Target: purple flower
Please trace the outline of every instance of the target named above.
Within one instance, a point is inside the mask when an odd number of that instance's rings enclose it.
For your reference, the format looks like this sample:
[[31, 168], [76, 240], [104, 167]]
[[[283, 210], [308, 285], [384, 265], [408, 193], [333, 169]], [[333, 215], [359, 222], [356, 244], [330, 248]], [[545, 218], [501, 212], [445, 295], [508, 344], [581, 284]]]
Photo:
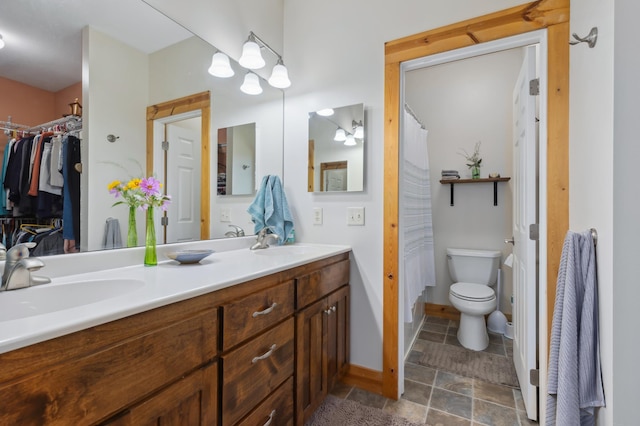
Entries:
[[155, 195], [160, 193], [160, 182], [153, 177], [143, 178], [140, 184], [140, 187], [144, 194], [148, 196]]

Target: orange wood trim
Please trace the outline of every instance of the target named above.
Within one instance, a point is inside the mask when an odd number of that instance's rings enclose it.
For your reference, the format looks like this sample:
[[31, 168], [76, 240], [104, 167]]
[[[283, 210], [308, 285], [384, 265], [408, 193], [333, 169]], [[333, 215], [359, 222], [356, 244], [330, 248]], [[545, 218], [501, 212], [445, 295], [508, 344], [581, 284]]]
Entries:
[[383, 395], [388, 398], [398, 399], [398, 368], [399, 362], [398, 345], [398, 245], [399, 173], [399, 143], [398, 139], [400, 110], [399, 102], [400, 96], [400, 62], [385, 65], [385, 111], [384, 136], [385, 140], [384, 155], [384, 202], [383, 213], [384, 217], [383, 236], [384, 241], [383, 266], [383, 369], [382, 373]]
[[342, 382], [348, 385], [354, 386], [367, 391], [378, 394], [382, 394], [382, 372], [351, 364], [348, 368], [347, 372], [342, 379]]
[[[400, 70], [401, 62], [480, 43], [544, 28], [548, 29], [549, 58], [548, 105], [548, 154], [547, 217], [554, 219], [548, 221], [547, 261], [548, 309], [551, 317], [555, 298], [555, 284], [561, 249], [568, 223], [568, 131], [569, 105], [568, 101], [569, 55], [568, 49], [570, 0], [540, 0], [385, 43], [385, 111], [384, 138], [385, 148], [383, 242], [383, 369], [382, 373], [383, 395], [389, 398], [397, 399], [398, 381], [398, 263], [398, 177]], [[550, 332], [551, 321], [547, 321], [547, 328]]]
[[154, 120], [168, 117], [191, 111], [201, 110], [201, 164], [200, 197], [201, 202], [200, 211], [201, 216], [200, 239], [209, 239], [210, 229], [210, 161], [210, 120], [211, 116], [210, 101], [210, 92], [206, 91], [192, 95], [149, 106], [146, 111], [146, 172], [149, 177], [153, 172], [153, 156], [154, 152], [153, 137]]
[[315, 166], [315, 142], [313, 139], [309, 139], [308, 146], [309, 144], [308, 155], [308, 192], [314, 192], [314, 187], [315, 181], [314, 183], [315, 173], [314, 174]]
[[[457, 309], [450, 305], [444, 305], [429, 303], [425, 303], [425, 307], [424, 309], [425, 315], [430, 316], [447, 319], [455, 321], [459, 321], [460, 317], [460, 313]], [[505, 313], [506, 320], [511, 322], [512, 318], [511, 314]], [[489, 315], [484, 316], [488, 317]]]
[[569, 22], [548, 28], [549, 51], [548, 56], [548, 97], [547, 120], [548, 124], [547, 139], [547, 293], [547, 316], [548, 342], [551, 335], [551, 327], [556, 295], [557, 273], [560, 261], [564, 238], [569, 226], [569, 46], [566, 41], [569, 37]]
[[460, 317], [460, 313], [457, 309], [452, 306], [448, 305], [444, 305], [429, 303], [425, 303], [425, 315], [430, 316], [447, 319], [455, 321], [459, 321]]

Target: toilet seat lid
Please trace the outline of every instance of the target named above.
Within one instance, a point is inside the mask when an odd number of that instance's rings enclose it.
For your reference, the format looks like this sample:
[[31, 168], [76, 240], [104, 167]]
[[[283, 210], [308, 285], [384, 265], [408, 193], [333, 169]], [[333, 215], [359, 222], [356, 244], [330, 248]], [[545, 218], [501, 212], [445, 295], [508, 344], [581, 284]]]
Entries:
[[473, 283], [458, 282], [450, 286], [450, 292], [455, 296], [461, 299], [471, 301], [487, 301], [494, 298], [495, 294], [491, 288], [487, 286]]

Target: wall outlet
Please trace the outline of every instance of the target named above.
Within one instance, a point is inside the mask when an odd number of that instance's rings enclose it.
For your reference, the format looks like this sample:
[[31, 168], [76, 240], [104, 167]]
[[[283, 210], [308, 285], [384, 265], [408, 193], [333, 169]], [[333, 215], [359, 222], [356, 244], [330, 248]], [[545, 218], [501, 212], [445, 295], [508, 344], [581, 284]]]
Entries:
[[231, 222], [230, 213], [230, 209], [226, 208], [224, 208], [220, 210], [220, 221], [223, 222]]
[[319, 207], [315, 207], [313, 210], [313, 224], [316, 225], [322, 225], [323, 223], [323, 209]]
[[364, 207], [347, 207], [347, 225], [352, 226], [363, 226], [365, 222], [365, 218], [364, 217], [365, 211]]

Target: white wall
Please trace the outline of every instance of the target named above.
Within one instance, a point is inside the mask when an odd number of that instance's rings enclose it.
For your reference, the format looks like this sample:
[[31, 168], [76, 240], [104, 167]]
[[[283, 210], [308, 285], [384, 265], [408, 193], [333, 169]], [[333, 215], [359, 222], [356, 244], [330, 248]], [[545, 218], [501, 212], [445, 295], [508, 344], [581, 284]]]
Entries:
[[[617, 391], [613, 389], [613, 287], [613, 213], [614, 209], [613, 198], [613, 103], [614, 87], [613, 60], [614, 36], [613, 3], [594, 0], [571, 1], [571, 31], [584, 37], [594, 25], [599, 27], [599, 37], [596, 47], [591, 49], [585, 44], [570, 47], [570, 56], [570, 229], [577, 231], [583, 231], [589, 228], [596, 228], [598, 232], [597, 258], [600, 312], [600, 346], [607, 408], [599, 412], [598, 425], [613, 425], [614, 392], [618, 398]], [[629, 374], [622, 369], [615, 376]], [[634, 364], [628, 371], [638, 370]], [[635, 418], [637, 424], [637, 410]]]
[[[293, 206], [297, 240], [349, 244], [353, 247], [352, 282], [352, 307], [351, 363], [378, 371], [382, 370], [382, 278], [383, 245], [382, 235], [384, 150], [383, 146], [384, 74], [384, 42], [523, 3], [519, 1], [474, 2], [469, 0], [436, 4], [432, 2], [406, 1], [402, 2], [353, 0], [348, 2], [333, 0], [318, 2], [297, 0], [285, 1], [284, 44], [292, 85], [287, 91], [285, 119], [285, 189]], [[365, 191], [361, 193], [335, 194], [308, 194], [305, 185], [307, 146], [307, 113], [325, 107], [344, 105], [363, 102], [366, 112]], [[364, 227], [346, 226], [346, 207], [363, 206], [366, 210]], [[323, 207], [324, 223], [321, 227], [312, 225], [313, 207]], [[335, 22], [337, 17], [354, 17], [343, 25], [335, 25], [327, 32], [326, 22]]]
[[[126, 206], [111, 207], [116, 200], [107, 190], [107, 185], [116, 178], [125, 181], [141, 173], [137, 165], [145, 166], [145, 114], [148, 96], [148, 56], [91, 28], [85, 28], [83, 35], [83, 87], [87, 88], [90, 80], [91, 91], [83, 90], [83, 124], [82, 161], [90, 173], [81, 173], [82, 182], [81, 209], [92, 220], [82, 222], [81, 251], [101, 249], [106, 219], [110, 217], [118, 218], [125, 238], [128, 210]], [[138, 220], [139, 241], [144, 238], [144, 220]], [[106, 138], [110, 133], [120, 137], [116, 143], [109, 143]]]
[[[471, 177], [464, 157], [459, 154], [462, 149], [472, 154], [476, 142], [480, 141], [481, 178], [493, 172], [512, 177], [513, 143], [512, 93], [523, 59], [522, 48], [505, 51], [406, 72], [405, 99], [429, 131], [428, 140], [436, 264], [436, 287], [428, 288], [426, 301], [432, 303], [450, 305], [448, 294], [451, 281], [446, 260], [446, 247], [501, 250], [504, 258], [511, 253], [511, 246], [504, 244], [504, 239], [512, 235], [512, 203], [513, 181], [498, 184], [498, 206], [493, 206], [493, 184], [456, 185], [454, 189], [454, 206], [450, 206], [450, 185], [439, 184], [442, 169], [456, 169], [464, 179]], [[511, 313], [509, 299], [512, 292], [511, 268], [503, 268], [505, 272], [501, 298], [501, 311]]]

